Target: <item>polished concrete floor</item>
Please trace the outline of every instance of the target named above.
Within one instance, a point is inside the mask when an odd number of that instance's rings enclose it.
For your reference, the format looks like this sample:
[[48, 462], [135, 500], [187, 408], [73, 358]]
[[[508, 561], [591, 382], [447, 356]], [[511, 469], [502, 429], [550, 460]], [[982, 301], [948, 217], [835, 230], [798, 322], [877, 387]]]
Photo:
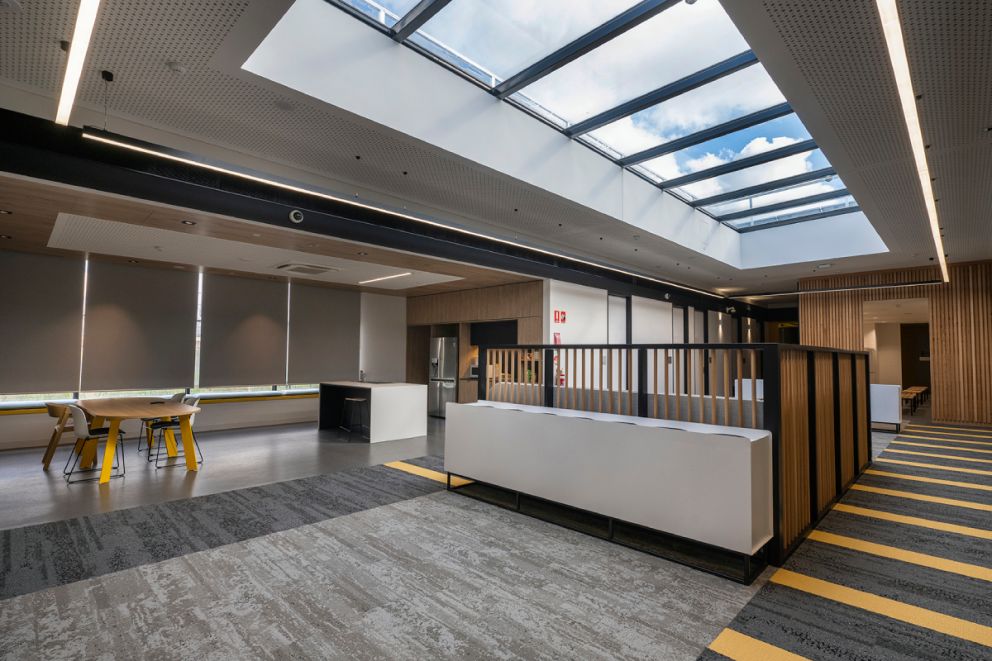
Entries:
[[67, 485], [61, 473], [71, 448], [68, 436], [58, 451], [47, 474], [40, 465], [44, 447], [0, 452], [0, 484], [4, 484], [4, 496], [0, 501], [0, 530], [216, 493], [427, 455], [444, 455], [444, 421], [428, 417], [428, 436], [371, 444], [342, 432], [319, 432], [314, 423], [197, 433], [205, 460], [198, 473], [189, 472], [182, 466], [157, 470], [137, 453], [138, 442], [132, 438], [125, 441], [126, 475], [102, 486], [93, 481]]

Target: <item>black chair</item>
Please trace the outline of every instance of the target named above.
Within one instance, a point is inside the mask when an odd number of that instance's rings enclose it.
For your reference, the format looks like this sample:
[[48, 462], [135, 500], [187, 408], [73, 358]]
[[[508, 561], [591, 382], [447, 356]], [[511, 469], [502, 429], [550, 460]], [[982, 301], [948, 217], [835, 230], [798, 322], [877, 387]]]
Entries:
[[348, 432], [349, 436], [355, 431], [356, 419], [359, 432], [364, 438], [368, 438], [370, 426], [370, 408], [367, 398], [357, 397], [346, 397], [343, 401], [342, 413], [339, 428]]
[[[155, 418], [143, 418], [141, 421], [142, 425], [140, 434], [138, 440], [138, 453], [140, 454], [148, 449], [147, 460], [150, 463], [154, 461], [151, 451], [153, 444], [154, 432], [151, 425], [161, 419]], [[182, 402], [186, 396], [185, 393], [177, 393], [169, 397], [168, 402]]]
[[[73, 483], [98, 480], [100, 476], [80, 479], [72, 479], [73, 474], [80, 474], [99, 473], [103, 468], [98, 464], [88, 469], [78, 469], [78, 465], [87, 442], [97, 442], [102, 438], [107, 438], [109, 443], [109, 427], [90, 428], [86, 415], [77, 405], [67, 405], [73, 419], [73, 429], [77, 438], [78, 452], [75, 447], [71, 452], [63, 471], [67, 483]], [[121, 444], [120, 451], [115, 453], [114, 472], [111, 477], [122, 477], [126, 471], [123, 448], [124, 431], [118, 431], [118, 440]]]

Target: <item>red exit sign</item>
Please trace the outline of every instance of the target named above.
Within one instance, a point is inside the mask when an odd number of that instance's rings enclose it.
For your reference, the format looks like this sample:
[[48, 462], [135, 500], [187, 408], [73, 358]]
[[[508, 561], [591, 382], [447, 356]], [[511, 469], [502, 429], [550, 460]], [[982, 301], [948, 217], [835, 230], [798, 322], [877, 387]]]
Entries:
[[562, 324], [566, 323], [566, 310], [559, 310], [555, 309], [554, 312], [554, 323]]

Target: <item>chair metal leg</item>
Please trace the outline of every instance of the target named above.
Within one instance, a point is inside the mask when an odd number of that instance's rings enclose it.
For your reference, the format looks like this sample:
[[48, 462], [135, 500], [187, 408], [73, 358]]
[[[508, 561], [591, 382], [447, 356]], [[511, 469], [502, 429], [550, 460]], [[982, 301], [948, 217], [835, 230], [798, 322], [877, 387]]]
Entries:
[[[92, 468], [76, 470], [82, 456], [82, 452], [72, 452], [63, 471], [67, 484], [73, 484], [82, 482], [97, 481], [100, 479], [99, 473], [103, 470], [101, 465], [95, 465]], [[119, 431], [118, 436], [118, 442], [122, 444], [121, 452], [115, 453], [113, 468], [116, 473], [110, 477], [114, 478], [123, 477], [126, 471], [126, 467], [123, 449], [124, 433]], [[73, 480], [72, 475], [79, 473], [98, 473], [96, 477]], [[98, 440], [97, 436], [87, 440]], [[72, 465], [70, 469], [70, 462]]]

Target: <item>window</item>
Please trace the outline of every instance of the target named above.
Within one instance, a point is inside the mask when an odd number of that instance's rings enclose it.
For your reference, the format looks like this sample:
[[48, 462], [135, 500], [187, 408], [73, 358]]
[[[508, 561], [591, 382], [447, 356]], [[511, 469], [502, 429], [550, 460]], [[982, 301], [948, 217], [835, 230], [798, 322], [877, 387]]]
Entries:
[[703, 207], [705, 211], [717, 217], [763, 207], [774, 204], [803, 199], [810, 196], [844, 190], [844, 185], [840, 178], [835, 175], [828, 175], [814, 181], [785, 187]]
[[737, 229], [751, 228], [794, 221], [807, 217], [816, 217], [826, 213], [845, 212], [858, 210], [857, 204], [852, 195], [847, 195], [822, 202], [801, 205], [778, 211], [762, 213], [727, 222]]
[[[673, 190], [685, 199], [693, 200], [743, 188], [827, 167], [828, 163], [819, 148], [810, 151], [781, 158], [769, 162], [688, 184]], [[776, 138], [771, 140], [753, 141], [732, 160], [758, 154], [790, 144], [796, 141], [789, 139]], [[714, 162], [714, 166], [720, 163]]]
[[399, 19], [415, 6], [419, 0], [341, 0], [341, 2], [374, 21], [390, 28], [397, 23]]

